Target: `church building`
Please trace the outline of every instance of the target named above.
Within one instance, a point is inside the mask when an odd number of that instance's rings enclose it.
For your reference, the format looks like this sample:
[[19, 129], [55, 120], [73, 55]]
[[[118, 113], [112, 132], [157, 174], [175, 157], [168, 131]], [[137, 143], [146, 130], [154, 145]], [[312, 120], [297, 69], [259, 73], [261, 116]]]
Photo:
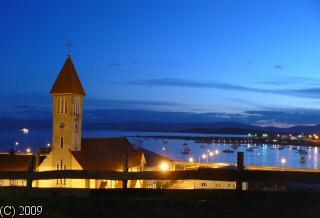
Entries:
[[[64, 170], [77, 170], [100, 171], [108, 170], [117, 171], [123, 171], [124, 154], [128, 156], [128, 165], [129, 171], [142, 171], [146, 163], [143, 152], [135, 149], [131, 143], [125, 138], [82, 138], [83, 101], [86, 94], [75, 68], [72, 60], [69, 55], [50, 92], [53, 98], [53, 123], [52, 148], [50, 152], [37, 168], [37, 171]], [[55, 187], [90, 188], [114, 188], [123, 186], [121, 181], [94, 180], [72, 179], [58, 179], [56, 180], [43, 180], [34, 182], [36, 187]], [[142, 187], [141, 180], [127, 184], [131, 187]]]

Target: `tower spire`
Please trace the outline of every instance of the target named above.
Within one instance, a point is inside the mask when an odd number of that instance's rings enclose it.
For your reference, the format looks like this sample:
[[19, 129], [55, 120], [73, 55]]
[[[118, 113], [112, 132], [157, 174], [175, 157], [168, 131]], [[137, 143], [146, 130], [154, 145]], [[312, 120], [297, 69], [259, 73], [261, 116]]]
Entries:
[[56, 94], [60, 93], [60, 94], [64, 93], [77, 94], [84, 96], [86, 95], [77, 72], [70, 55], [69, 54], [52, 88], [50, 93], [52, 94]]

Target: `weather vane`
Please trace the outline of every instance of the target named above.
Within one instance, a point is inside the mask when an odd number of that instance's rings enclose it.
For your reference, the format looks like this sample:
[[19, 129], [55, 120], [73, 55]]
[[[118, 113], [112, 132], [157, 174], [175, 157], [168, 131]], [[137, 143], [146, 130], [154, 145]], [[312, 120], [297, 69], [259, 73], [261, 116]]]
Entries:
[[68, 42], [66, 45], [67, 50], [69, 57], [71, 55], [71, 51], [74, 46], [72, 42]]

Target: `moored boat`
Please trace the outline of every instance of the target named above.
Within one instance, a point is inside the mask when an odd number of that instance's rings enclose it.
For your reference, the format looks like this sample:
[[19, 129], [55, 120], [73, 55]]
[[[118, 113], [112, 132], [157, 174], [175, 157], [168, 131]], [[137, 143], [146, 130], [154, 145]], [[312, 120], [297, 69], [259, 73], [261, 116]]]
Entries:
[[226, 153], [234, 153], [234, 151], [230, 149], [224, 149], [223, 152]]
[[245, 149], [249, 152], [253, 152], [254, 150], [254, 148], [252, 147]]
[[303, 156], [300, 158], [300, 163], [305, 164], [306, 162], [306, 158], [307, 157]]
[[303, 149], [299, 149], [298, 152], [298, 153], [304, 155], [302, 154], [307, 154], [307, 151]]
[[191, 150], [188, 145], [184, 145], [183, 149], [182, 154], [186, 155], [190, 153]]

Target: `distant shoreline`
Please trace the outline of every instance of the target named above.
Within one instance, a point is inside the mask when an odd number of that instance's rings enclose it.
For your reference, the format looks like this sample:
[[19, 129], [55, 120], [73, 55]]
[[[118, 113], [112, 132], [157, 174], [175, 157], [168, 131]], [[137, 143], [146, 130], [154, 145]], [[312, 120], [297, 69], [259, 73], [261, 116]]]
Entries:
[[249, 143], [258, 144], [269, 144], [284, 145], [288, 146], [290, 145], [303, 146], [307, 146], [318, 147], [319, 145], [320, 144], [312, 141], [299, 140], [295, 141], [290, 141], [278, 140], [277, 142], [273, 142], [271, 138], [269, 141], [267, 141], [263, 139], [258, 139], [251, 137], [215, 137], [207, 136], [209, 137], [203, 136], [150, 136], [139, 135], [134, 137], [143, 138], [148, 138], [169, 139], [174, 139], [189, 140], [193, 140], [199, 143], [207, 143], [205, 144], [213, 143], [222, 143], [241, 144], [245, 144]]

